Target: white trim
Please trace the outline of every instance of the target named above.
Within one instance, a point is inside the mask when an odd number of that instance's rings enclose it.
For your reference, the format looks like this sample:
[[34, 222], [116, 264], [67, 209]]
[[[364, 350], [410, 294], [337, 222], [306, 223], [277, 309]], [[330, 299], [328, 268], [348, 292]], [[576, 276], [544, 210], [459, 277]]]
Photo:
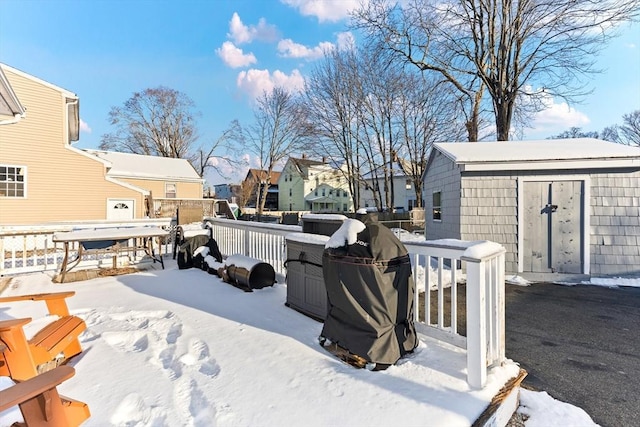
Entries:
[[577, 175], [551, 175], [517, 176], [517, 230], [518, 238], [517, 242], [518, 260], [518, 272], [523, 273], [524, 256], [523, 251], [524, 244], [523, 241], [523, 231], [524, 227], [523, 220], [524, 209], [523, 202], [524, 198], [523, 189], [523, 182], [554, 181], [583, 181], [583, 202], [582, 206], [583, 214], [583, 227], [581, 231], [583, 259], [583, 274], [590, 274], [590, 185], [590, 175], [582, 174]]
[[540, 161], [506, 162], [490, 162], [474, 163], [456, 162], [462, 172], [477, 171], [509, 171], [532, 170], [565, 170], [588, 169], [632, 168], [640, 168], [640, 159], [591, 159], [564, 161], [548, 161], [550, 160]]

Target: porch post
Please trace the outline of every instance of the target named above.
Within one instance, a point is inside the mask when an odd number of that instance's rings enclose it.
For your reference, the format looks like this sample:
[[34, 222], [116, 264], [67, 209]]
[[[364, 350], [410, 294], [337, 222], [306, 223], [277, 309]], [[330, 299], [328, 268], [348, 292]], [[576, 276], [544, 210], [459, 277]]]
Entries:
[[486, 263], [480, 260], [466, 259], [467, 263], [467, 299], [466, 303], [467, 325], [467, 380], [470, 386], [474, 388], [481, 388], [486, 384], [487, 352], [486, 310], [485, 305], [486, 294], [485, 290], [486, 280], [485, 271]]

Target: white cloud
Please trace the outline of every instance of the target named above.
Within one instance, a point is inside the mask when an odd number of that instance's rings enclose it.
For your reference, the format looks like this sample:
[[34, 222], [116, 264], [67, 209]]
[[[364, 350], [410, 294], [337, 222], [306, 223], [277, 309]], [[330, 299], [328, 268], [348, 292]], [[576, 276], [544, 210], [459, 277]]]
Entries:
[[559, 125], [563, 129], [568, 129], [572, 127], [581, 127], [589, 124], [590, 121], [586, 114], [582, 113], [569, 105], [565, 102], [556, 103], [554, 99], [550, 97], [544, 101], [545, 109], [536, 113], [533, 119], [533, 123], [536, 128], [558, 127]]
[[268, 24], [264, 18], [259, 19], [258, 25], [252, 26], [246, 26], [241, 20], [236, 11], [234, 13], [229, 23], [229, 28], [230, 32], [226, 35], [237, 44], [249, 43], [255, 40], [270, 42], [277, 40], [278, 36], [276, 27]]
[[84, 121], [81, 118], [80, 121], [80, 132], [89, 133], [93, 132], [92, 131], [92, 130], [88, 124]]
[[278, 70], [271, 73], [267, 70], [251, 69], [247, 71], [243, 71], [238, 74], [236, 82], [239, 89], [254, 99], [262, 95], [264, 92], [269, 93], [276, 87], [282, 87], [292, 92], [302, 90], [304, 86], [304, 79], [298, 70], [294, 69], [289, 75]]
[[316, 47], [310, 48], [294, 42], [290, 39], [283, 39], [278, 44], [278, 50], [283, 57], [290, 58], [304, 58], [310, 60], [314, 60], [323, 57], [324, 53], [334, 49], [335, 45], [329, 42], [321, 42]]
[[544, 109], [538, 112], [533, 116], [532, 125], [533, 130], [526, 133], [546, 133], [550, 135], [555, 132], [568, 130], [573, 127], [584, 127], [590, 123], [589, 117], [583, 113], [570, 106], [565, 102], [556, 103], [552, 97], [548, 97], [543, 101]]
[[243, 50], [235, 46], [232, 42], [226, 41], [220, 48], [216, 49], [216, 52], [226, 65], [235, 68], [247, 66], [256, 63], [257, 61], [256, 57], [252, 53], [244, 54]]
[[282, 3], [297, 9], [304, 16], [316, 16], [320, 22], [328, 21], [335, 22], [346, 18], [349, 16], [349, 12], [360, 7], [362, 0], [281, 0]]

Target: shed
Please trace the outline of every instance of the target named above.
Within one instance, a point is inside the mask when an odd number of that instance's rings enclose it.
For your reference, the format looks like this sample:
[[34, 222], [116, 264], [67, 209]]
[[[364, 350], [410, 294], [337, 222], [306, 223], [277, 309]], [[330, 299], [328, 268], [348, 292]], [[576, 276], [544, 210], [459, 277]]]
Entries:
[[461, 143], [435, 143], [430, 155], [424, 177], [425, 229], [427, 239], [452, 238], [466, 240], [492, 240], [506, 247], [506, 272], [543, 279], [551, 273], [582, 275], [620, 275], [640, 273], [640, 148], [590, 138], [550, 140]]

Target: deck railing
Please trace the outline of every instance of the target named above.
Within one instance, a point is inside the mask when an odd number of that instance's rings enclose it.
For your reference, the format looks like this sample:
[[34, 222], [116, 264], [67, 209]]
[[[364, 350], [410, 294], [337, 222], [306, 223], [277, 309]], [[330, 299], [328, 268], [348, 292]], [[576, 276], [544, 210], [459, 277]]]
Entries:
[[[64, 256], [64, 244], [53, 242], [52, 238], [55, 233], [80, 229], [116, 227], [153, 226], [170, 227], [171, 221], [170, 217], [163, 219], [149, 219], [125, 221], [89, 221], [69, 223], [59, 223], [43, 225], [8, 226], [0, 227], [0, 276], [35, 272], [56, 270], [61, 263]], [[85, 268], [98, 265], [101, 261], [99, 256], [93, 256], [81, 261], [77, 268]], [[162, 253], [166, 253], [171, 247], [168, 241], [161, 248]], [[75, 256], [78, 248], [75, 242], [71, 247], [71, 256]], [[104, 258], [111, 258], [106, 254]]]
[[[414, 278], [416, 282], [415, 311], [417, 329], [423, 334], [467, 350], [467, 380], [472, 387], [481, 388], [486, 384], [487, 368], [501, 364], [505, 359], [505, 343], [504, 248], [497, 244], [488, 242], [466, 242], [454, 240], [425, 241], [412, 236], [400, 236], [411, 256]], [[206, 222], [223, 255], [241, 254], [259, 259], [272, 265], [277, 273], [286, 275], [286, 234], [302, 232], [301, 227], [213, 218], [207, 218]], [[56, 232], [79, 228], [97, 227], [97, 224], [83, 223], [39, 227], [4, 229], [0, 232], [0, 275], [50, 270], [56, 269], [61, 261], [63, 249], [52, 242], [51, 236]], [[146, 221], [151, 225], [170, 227], [169, 219]], [[168, 241], [161, 253], [170, 253], [172, 246]], [[126, 224], [102, 223], [99, 226], [122, 226]], [[139, 221], [131, 225], [147, 224]]]

